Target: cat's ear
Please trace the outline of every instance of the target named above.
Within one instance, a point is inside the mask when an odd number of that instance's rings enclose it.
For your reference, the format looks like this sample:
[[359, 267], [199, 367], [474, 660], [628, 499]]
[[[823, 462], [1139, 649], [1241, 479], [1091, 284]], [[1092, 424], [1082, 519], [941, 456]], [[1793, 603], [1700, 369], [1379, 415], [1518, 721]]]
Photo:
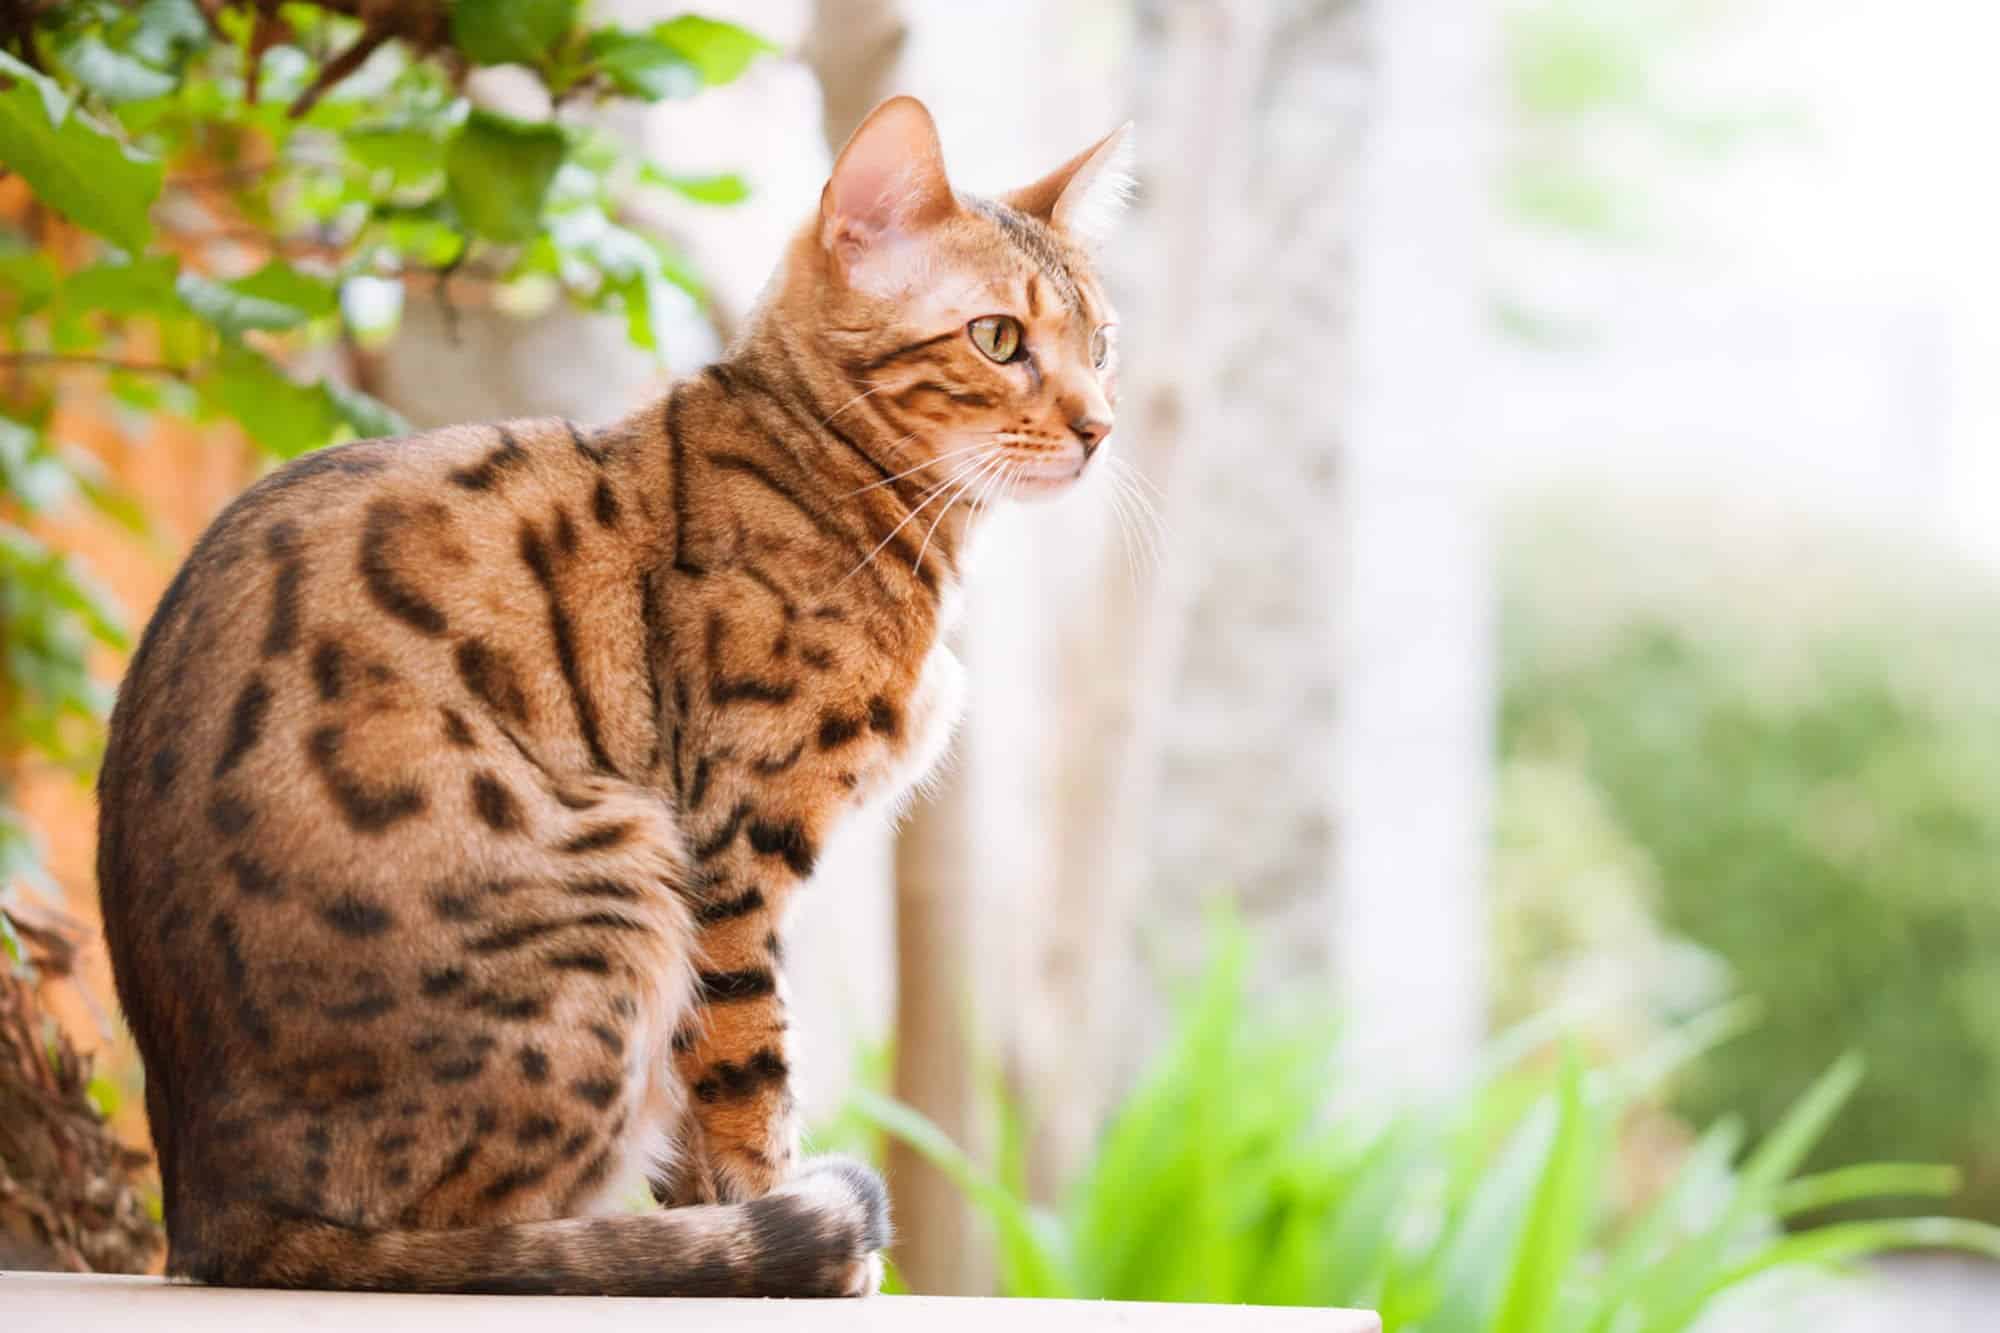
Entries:
[[882, 242], [914, 234], [952, 214], [958, 207], [947, 178], [935, 124], [923, 104], [910, 96], [895, 96], [880, 104], [861, 123], [838, 156], [821, 198], [821, 242], [844, 268], [851, 268]]
[[1133, 187], [1131, 122], [1127, 122], [1040, 180], [1006, 197], [1006, 203], [1073, 235], [1090, 245], [1106, 239]]

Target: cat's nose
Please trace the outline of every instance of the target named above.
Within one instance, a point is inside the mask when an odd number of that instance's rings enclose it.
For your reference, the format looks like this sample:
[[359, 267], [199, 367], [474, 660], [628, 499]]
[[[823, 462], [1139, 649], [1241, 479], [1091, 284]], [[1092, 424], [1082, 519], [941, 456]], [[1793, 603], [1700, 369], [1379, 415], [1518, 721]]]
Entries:
[[1082, 444], [1086, 458], [1090, 457], [1101, 443], [1111, 432], [1113, 423], [1109, 416], [1084, 415], [1070, 420], [1069, 428]]

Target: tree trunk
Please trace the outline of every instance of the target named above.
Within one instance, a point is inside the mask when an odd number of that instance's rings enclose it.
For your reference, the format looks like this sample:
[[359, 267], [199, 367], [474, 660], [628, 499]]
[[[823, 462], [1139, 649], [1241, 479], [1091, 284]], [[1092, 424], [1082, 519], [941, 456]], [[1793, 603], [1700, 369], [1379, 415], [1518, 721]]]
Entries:
[[1063, 854], [1043, 912], [1056, 925], [1042, 946], [1035, 1009], [1019, 1047], [1036, 1103], [1036, 1184], [1046, 1196], [1075, 1170], [1155, 1023], [1140, 965], [1142, 942], [1155, 946], [1154, 971], [1176, 972], [1192, 964], [1206, 898], [1233, 892], [1265, 934], [1277, 971], [1324, 973], [1334, 815], [1324, 759], [1334, 726], [1333, 565], [1345, 512], [1338, 482], [1351, 321], [1352, 187], [1375, 75], [1364, 6], [1357, 0], [1150, 0], [1137, 10], [1140, 207], [1116, 248], [1127, 352], [1119, 447], [1164, 490], [1166, 557], [1156, 584], [1135, 586], [1116, 559], [1104, 563], [1088, 617], [1064, 637], [1069, 657], [1059, 677], [1083, 685], [1065, 729]]
[[816, 0], [811, 28], [801, 49], [801, 57], [814, 69], [819, 81], [824, 112], [824, 134], [830, 151], [837, 152], [870, 109], [894, 91], [894, 81], [911, 31], [900, 0]]

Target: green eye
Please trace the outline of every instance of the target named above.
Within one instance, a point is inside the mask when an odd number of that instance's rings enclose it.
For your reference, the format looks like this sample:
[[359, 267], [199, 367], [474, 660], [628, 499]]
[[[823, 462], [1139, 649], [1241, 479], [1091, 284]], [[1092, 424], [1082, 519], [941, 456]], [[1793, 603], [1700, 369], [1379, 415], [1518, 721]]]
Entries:
[[1112, 348], [1110, 333], [1110, 325], [1099, 328], [1093, 333], [1090, 346], [1090, 353], [1093, 365], [1097, 370], [1103, 370], [1109, 362]]
[[968, 326], [968, 334], [982, 353], [995, 362], [1004, 364], [1017, 360], [1024, 351], [1024, 335], [1019, 321], [1010, 316], [996, 315], [974, 319]]

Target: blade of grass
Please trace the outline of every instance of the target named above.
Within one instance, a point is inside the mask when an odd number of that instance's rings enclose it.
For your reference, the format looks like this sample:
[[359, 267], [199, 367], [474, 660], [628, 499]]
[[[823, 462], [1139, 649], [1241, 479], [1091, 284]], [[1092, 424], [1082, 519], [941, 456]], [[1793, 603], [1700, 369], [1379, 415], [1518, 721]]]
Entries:
[[1583, 1066], [1574, 1046], [1567, 1046], [1556, 1094], [1557, 1120], [1552, 1146], [1517, 1244], [1506, 1289], [1492, 1333], [1546, 1333], [1565, 1283], [1581, 1251], [1596, 1207], [1596, 1188], [1612, 1128], [1605, 1108], [1591, 1105], [1586, 1093]]
[[[1243, 1062], [1243, 1034], [1253, 1030], [1243, 1016], [1242, 981], [1249, 951], [1246, 933], [1229, 918], [1217, 916], [1211, 925], [1216, 944], [1192, 996], [1181, 1007], [1175, 1038], [1106, 1128], [1093, 1164], [1078, 1183], [1069, 1210], [1076, 1277], [1089, 1295], [1112, 1299], [1195, 1299], [1214, 1295], [1221, 1283], [1216, 1253], [1226, 1217], [1214, 1196], [1227, 1185], [1220, 1174], [1242, 1120], [1227, 1104], [1215, 1110], [1216, 1099], [1242, 1093], [1235, 1072]], [[1230, 1142], [1216, 1136], [1229, 1129]]]
[[1625, 1233], [1611, 1251], [1602, 1276], [1594, 1284], [1598, 1293], [1595, 1316], [1586, 1319], [1585, 1326], [1593, 1333], [1605, 1333], [1633, 1293], [1641, 1274], [1667, 1245], [1672, 1232], [1700, 1192], [1726, 1177], [1729, 1165], [1744, 1141], [1742, 1122], [1732, 1118], [1719, 1122], [1701, 1135], [1669, 1187]]
[[1398, 1223], [1415, 1192], [1413, 1178], [1420, 1172], [1426, 1152], [1434, 1147], [1412, 1119], [1392, 1125], [1365, 1153], [1325, 1227], [1322, 1265], [1315, 1287], [1318, 1304], [1349, 1305], [1374, 1304], [1391, 1262]]
[[869, 1089], [856, 1089], [852, 1096], [853, 1109], [863, 1120], [906, 1144], [950, 1179], [994, 1226], [1000, 1245], [1008, 1290], [1021, 1296], [1062, 1297], [1074, 1294], [1060, 1257], [1050, 1245], [1046, 1228], [1038, 1226], [1030, 1206], [998, 1185], [936, 1125], [914, 1109]]
[[1489, 1327], [1537, 1185], [1546, 1171], [1554, 1148], [1559, 1115], [1554, 1096], [1539, 1101], [1511, 1136], [1466, 1200], [1463, 1213], [1440, 1249], [1436, 1280], [1441, 1297], [1437, 1310], [1425, 1325], [1446, 1329], [1483, 1329]]
[[1776, 1192], [1773, 1202], [1774, 1215], [1783, 1218], [1855, 1201], [1896, 1197], [1948, 1197], [1960, 1189], [1961, 1174], [1951, 1166], [1909, 1163], [1870, 1163], [1833, 1170], [1789, 1181]]
[[2000, 1260], [2000, 1227], [1968, 1219], [1949, 1217], [1922, 1217], [1836, 1223], [1779, 1238], [1750, 1257], [1721, 1270], [1711, 1278], [1701, 1296], [1705, 1300], [1760, 1273], [1782, 1266], [1809, 1264], [1825, 1265], [1900, 1249], [1953, 1249]]
[[1761, 1003], [1748, 997], [1714, 1007], [1677, 1026], [1673, 1031], [1608, 1076], [1615, 1097], [1623, 1103], [1655, 1089], [1672, 1075], [1725, 1042], [1754, 1027], [1764, 1011]]
[[1805, 1091], [1749, 1159], [1739, 1176], [1736, 1190], [1720, 1219], [1661, 1264], [1642, 1289], [1641, 1304], [1651, 1311], [1643, 1333], [1672, 1333], [1689, 1325], [1707, 1297], [1709, 1281], [1749, 1221], [1771, 1212], [1775, 1191], [1798, 1166], [1858, 1085], [1864, 1070], [1858, 1055], [1844, 1055]]

